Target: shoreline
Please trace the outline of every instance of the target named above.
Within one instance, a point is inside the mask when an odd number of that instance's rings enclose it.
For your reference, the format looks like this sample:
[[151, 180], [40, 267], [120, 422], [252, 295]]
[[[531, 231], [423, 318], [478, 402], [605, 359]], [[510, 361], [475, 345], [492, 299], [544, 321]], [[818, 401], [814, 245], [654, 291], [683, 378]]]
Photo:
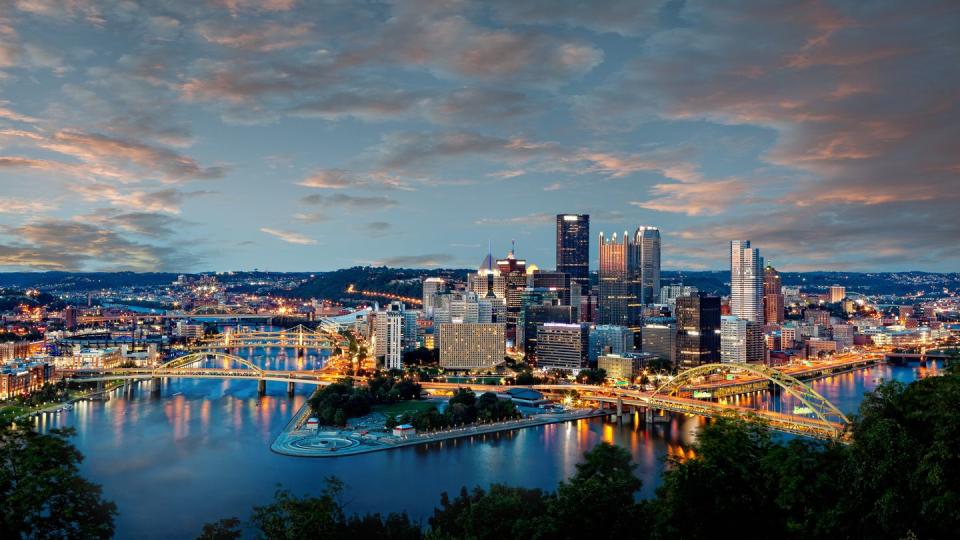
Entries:
[[388, 434], [364, 435], [348, 430], [311, 430], [289, 429], [304, 412], [300, 410], [270, 445], [270, 450], [275, 453], [288, 456], [305, 458], [346, 457], [399, 448], [488, 434], [598, 417], [610, 416], [610, 412], [598, 409], [578, 409], [564, 413], [548, 413], [491, 424], [477, 424], [467, 427], [443, 431], [426, 433], [400, 438]]

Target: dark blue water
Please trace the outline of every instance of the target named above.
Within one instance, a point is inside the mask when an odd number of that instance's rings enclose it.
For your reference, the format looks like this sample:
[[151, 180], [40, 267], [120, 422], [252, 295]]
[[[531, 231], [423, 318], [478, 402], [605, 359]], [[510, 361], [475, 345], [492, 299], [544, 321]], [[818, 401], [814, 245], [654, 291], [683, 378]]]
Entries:
[[[151, 393], [149, 382], [114, 391], [109, 402], [81, 402], [71, 411], [37, 419], [39, 429], [71, 425], [79, 431], [74, 442], [86, 457], [82, 474], [104, 486], [105, 495], [119, 506], [118, 538], [164, 538], [195, 537], [204, 522], [234, 516], [246, 519], [252, 506], [268, 502], [279, 485], [300, 494], [317, 493], [325, 477], [335, 475], [346, 482], [350, 511], [406, 511], [418, 519], [427, 519], [443, 491], [455, 493], [462, 486], [487, 485], [494, 482], [550, 489], [573, 472], [584, 451], [604, 440], [628, 448], [638, 465], [637, 471], [644, 484], [643, 495], [650, 495], [658, 483], [665, 455], [689, 455], [688, 447], [703, 419], [679, 416], [649, 429], [630, 421], [621, 424], [595, 419], [342, 458], [294, 458], [271, 453], [268, 446], [313, 389], [300, 385], [294, 398], [289, 398], [282, 383], [267, 383], [267, 396], [258, 399], [255, 382], [173, 379], [166, 381], [159, 396]], [[864, 392], [874, 389], [879, 378], [908, 382], [931, 373], [916, 367], [879, 366], [814, 382], [815, 388], [846, 411], [854, 411]], [[245, 352], [256, 362], [277, 369], [309, 369], [322, 361], [316, 358], [297, 360], [293, 354], [259, 349]]]

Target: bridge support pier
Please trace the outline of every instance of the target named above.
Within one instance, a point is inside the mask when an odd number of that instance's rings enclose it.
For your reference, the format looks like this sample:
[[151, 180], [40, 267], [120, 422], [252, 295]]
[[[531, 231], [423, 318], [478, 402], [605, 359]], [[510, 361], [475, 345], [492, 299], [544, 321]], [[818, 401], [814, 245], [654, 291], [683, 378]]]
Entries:
[[616, 404], [616, 413], [618, 420], [621, 420], [623, 416], [623, 402], [622, 398], [618, 397]]
[[159, 377], [152, 378], [151, 392], [157, 394], [161, 393], [162, 379]]
[[259, 379], [258, 382], [257, 393], [258, 391], [258, 396], [262, 396], [265, 395], [266, 391], [266, 380], [264, 379]]
[[653, 423], [653, 409], [649, 407], [648, 407], [645, 412], [645, 421], [648, 425]]
[[295, 382], [291, 381], [287, 383], [287, 393], [289, 397], [293, 397], [295, 392]]
[[297, 347], [296, 350], [296, 356], [298, 359], [302, 359], [306, 357], [306, 348], [304, 347]]

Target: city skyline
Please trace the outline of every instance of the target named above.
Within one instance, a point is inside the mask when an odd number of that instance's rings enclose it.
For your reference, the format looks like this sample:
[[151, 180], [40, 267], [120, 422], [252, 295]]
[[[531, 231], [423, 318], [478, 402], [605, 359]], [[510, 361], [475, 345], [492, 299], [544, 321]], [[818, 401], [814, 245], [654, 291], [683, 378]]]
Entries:
[[952, 271], [960, 261], [956, 147], [960, 72], [954, 48], [942, 46], [960, 31], [951, 3], [864, 5], [858, 2], [815, 2], [776, 6], [669, 0], [661, 2], [539, 2], [419, 1], [324, 5], [294, 1], [142, 2], [6, 0], [0, 11], [0, 270], [139, 271], [275, 270], [320, 271], [368, 264], [411, 267], [473, 267], [489, 241], [498, 255], [515, 239], [518, 255], [543, 268], [554, 268], [555, 214], [591, 214], [591, 231], [620, 231], [648, 224], [662, 231], [664, 269], [725, 269], [727, 241], [749, 237], [780, 270]]

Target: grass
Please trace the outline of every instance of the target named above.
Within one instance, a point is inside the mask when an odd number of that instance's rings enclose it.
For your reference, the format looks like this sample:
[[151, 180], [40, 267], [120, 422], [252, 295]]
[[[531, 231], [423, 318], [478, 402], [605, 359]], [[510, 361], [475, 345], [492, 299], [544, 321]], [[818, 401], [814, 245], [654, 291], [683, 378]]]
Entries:
[[436, 403], [428, 400], [401, 401], [391, 404], [373, 406], [373, 411], [386, 415], [399, 415], [405, 413], [413, 414], [430, 408], [436, 406]]

